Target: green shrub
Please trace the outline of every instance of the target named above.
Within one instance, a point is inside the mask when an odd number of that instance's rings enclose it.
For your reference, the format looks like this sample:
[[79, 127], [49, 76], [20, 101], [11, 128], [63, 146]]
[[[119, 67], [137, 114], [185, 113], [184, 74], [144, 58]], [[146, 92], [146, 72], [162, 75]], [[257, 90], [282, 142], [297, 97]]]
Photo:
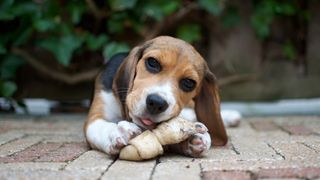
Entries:
[[[0, 96], [7, 97], [11, 97], [17, 89], [15, 82], [15, 75], [17, 70], [24, 62], [22, 58], [14, 54], [12, 49], [16, 47], [21, 48], [37, 48], [49, 52], [55, 59], [59, 63], [67, 68], [70, 64], [73, 56], [85, 51], [101, 53], [107, 59], [115, 53], [129, 50], [130, 46], [126, 40], [121, 37], [127, 37], [128, 32], [138, 35], [134, 38], [142, 39], [149, 31], [153, 31], [153, 24], [164, 22], [166, 18], [170, 19], [172, 15], [181, 13], [185, 10], [192, 8], [210, 13], [210, 14], [219, 18], [225, 27], [231, 27], [237, 24], [240, 19], [237, 9], [229, 4], [227, 0], [172, 0], [168, 1], [158, 0], [61, 0], [4, 0], [0, 2], [0, 24], [2, 28], [0, 38]], [[252, 15], [252, 25], [258, 36], [263, 39], [269, 36], [270, 32], [270, 25], [277, 16], [290, 16], [297, 15], [307, 17], [309, 16], [307, 10], [297, 8], [296, 4], [298, 0], [285, 0], [281, 1], [273, 0], [253, 0], [254, 8], [254, 12]], [[190, 21], [184, 22], [176, 25], [175, 35], [180, 38], [192, 43], [200, 40], [203, 31], [202, 27], [198, 23]], [[284, 50], [292, 59], [295, 54], [293, 46], [289, 42], [284, 46]]]

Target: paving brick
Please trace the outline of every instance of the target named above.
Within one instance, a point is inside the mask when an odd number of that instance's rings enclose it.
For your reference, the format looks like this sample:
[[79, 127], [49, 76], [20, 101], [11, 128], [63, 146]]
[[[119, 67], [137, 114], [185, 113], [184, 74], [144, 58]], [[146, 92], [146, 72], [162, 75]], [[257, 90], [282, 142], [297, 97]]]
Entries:
[[295, 143], [271, 143], [270, 145], [280, 154], [285, 157], [286, 160], [306, 160], [319, 159], [320, 161], [320, 157], [318, 153], [301, 143], [297, 143], [297, 142]]
[[9, 130], [3, 127], [0, 127], [0, 135], [5, 133], [9, 131]]
[[204, 172], [203, 173], [203, 179], [206, 180], [248, 180], [252, 179], [251, 176], [250, 172], [244, 171], [206, 171]]
[[201, 162], [202, 171], [204, 172], [217, 171], [242, 171], [253, 170], [257, 170], [259, 166], [258, 161], [225, 161], [217, 162], [219, 161], [214, 161], [212, 162]]
[[302, 161], [289, 161], [281, 160], [279, 161], [223, 161], [201, 162], [202, 171], [204, 172], [208, 171], [257, 171], [260, 169], [267, 169], [286, 168], [295, 168], [298, 166], [304, 167], [313, 166], [312, 162], [306, 164], [301, 162]]
[[238, 155], [236, 154], [234, 150], [232, 150], [232, 146], [231, 144], [227, 144], [226, 146], [219, 147], [215, 147], [211, 148], [205, 156], [200, 158], [195, 158], [187, 157], [182, 155], [170, 153], [167, 153], [160, 157], [160, 162], [193, 162], [212, 161], [230, 161], [239, 159]]
[[1, 127], [5, 127], [8, 129], [27, 134], [39, 134], [37, 135], [46, 134], [52, 134], [71, 135], [69, 134], [77, 135], [81, 135], [83, 134], [83, 130], [82, 125], [83, 127], [83, 121], [51, 121], [39, 120], [21, 121], [17, 121], [13, 120], [11, 121], [0, 121]]
[[82, 153], [86, 152], [89, 148], [86, 143], [65, 143], [67, 144], [63, 144], [60, 148], [55, 151], [50, 152], [44, 155], [40, 156], [40, 158], [35, 161], [39, 162], [63, 162], [70, 161], [76, 158], [82, 154]]
[[308, 167], [306, 168], [290, 168], [272, 169], [262, 169], [258, 171], [257, 176], [257, 177], [262, 178], [302, 178], [306, 179], [305, 178], [309, 179], [318, 178], [320, 177], [320, 168]]
[[111, 180], [116, 179], [114, 180], [131, 179], [140, 179], [138, 180], [150, 179], [151, 174], [156, 163], [156, 162], [157, 161], [153, 160], [142, 162], [133, 162], [127, 161], [117, 160], [108, 170], [102, 177], [102, 179]]
[[44, 136], [55, 135], [59, 135], [64, 136], [75, 135], [82, 134], [80, 130], [65, 130], [61, 129], [55, 130], [39, 129], [40, 130], [34, 129], [23, 129], [19, 130], [15, 130], [15, 131], [26, 134], [34, 136], [39, 136], [46, 135]]
[[105, 153], [93, 150], [86, 152], [76, 159], [69, 164], [68, 165], [65, 169], [68, 170], [86, 170], [103, 172], [104, 171], [114, 162], [114, 160], [107, 156]]
[[56, 163], [38, 162], [23, 162], [21, 163], [0, 163], [0, 170], [4, 170], [8, 171], [15, 170], [22, 170], [26, 171], [39, 170], [52, 170], [56, 171], [62, 169], [65, 165], [66, 167], [66, 163]]
[[[316, 126], [320, 127], [319, 122], [319, 116], [282, 116], [284, 117], [279, 116], [277, 117], [272, 117], [272, 119], [276, 124], [283, 125], [296, 125], [303, 124], [307, 126]], [[263, 117], [262, 119], [264, 119]]]
[[27, 148], [26, 149], [15, 154], [11, 156], [7, 157], [0, 157], [0, 161], [1, 163], [16, 162], [24, 162], [31, 161], [45, 154], [55, 150], [59, 148], [62, 144], [60, 143], [40, 143]]
[[304, 144], [312, 149], [314, 149], [320, 156], [320, 140], [318, 141], [308, 141], [304, 143]]
[[98, 179], [101, 175], [99, 172], [91, 171], [61, 171], [41, 170], [26, 171], [20, 170], [4, 171], [0, 170], [0, 179], [40, 179], [53, 180], [62, 179], [62, 180], [66, 179], [70, 180], [75, 179], [81, 179], [86, 180], [86, 179], [90, 180], [94, 179]]
[[87, 115], [85, 114], [51, 114], [50, 116], [46, 116], [38, 117], [37, 120], [42, 121], [55, 121], [68, 122], [83, 123], [83, 122], [87, 117]]
[[201, 179], [200, 168], [199, 164], [198, 163], [186, 162], [165, 162], [163, 163], [159, 163], [155, 168], [154, 175], [153, 173], [152, 179], [158, 180], [163, 179], [177, 179], [192, 180]]
[[[255, 139], [256, 141], [263, 142], [277, 141], [282, 140], [286, 141], [291, 139], [294, 139], [286, 132], [281, 130], [277, 130], [275, 131], [262, 131], [258, 132], [251, 137], [251, 139]], [[300, 135], [299, 137], [301, 137]], [[291, 140], [293, 141], [295, 140]]]
[[252, 126], [255, 130], [260, 131], [270, 131], [279, 130], [279, 127], [275, 125], [272, 121], [267, 121], [261, 120], [263, 121], [256, 121], [251, 123]]
[[39, 130], [44, 129], [53, 130], [57, 130], [57, 127], [55, 122], [42, 121], [26, 120], [22, 120], [20, 121], [16, 119], [11, 120], [1, 121], [0, 120], [0, 124], [3, 126], [9, 128], [7, 129], [20, 130], [26, 129], [24, 130], [31, 129], [35, 129]]
[[309, 135], [313, 133], [311, 130], [302, 125], [283, 125], [282, 128], [289, 133], [293, 135]]
[[24, 137], [26, 138], [19, 139], [3, 145], [1, 146], [0, 147], [0, 157], [8, 156], [25, 149], [35, 144], [40, 142], [43, 139], [40, 137]]
[[[0, 129], [6, 130], [0, 134], [0, 151], [0, 179], [43, 179], [43, 176], [47, 179], [99, 179], [101, 175], [105, 179], [177, 179], [181, 176], [209, 179], [213, 177], [238, 178], [246, 178], [253, 173], [253, 178], [261, 179], [300, 178], [304, 179], [317, 178], [320, 166], [319, 146], [320, 142], [320, 130], [320, 117], [269, 117], [244, 119], [238, 128], [227, 128], [228, 135], [231, 139], [230, 144], [224, 147], [214, 148], [210, 150], [206, 158], [192, 158], [176, 155], [166, 155], [161, 157], [156, 167], [156, 160], [144, 162], [113, 161], [104, 154], [96, 151], [90, 151], [86, 152], [88, 148], [83, 141], [82, 127], [83, 119], [75, 117], [51, 116], [26, 120], [12, 116], [12, 119], [0, 120]], [[280, 129], [272, 129], [272, 121], [274, 126], [303, 127], [302, 131], [293, 129], [296, 134]], [[313, 134], [301, 135], [307, 130], [313, 131]], [[14, 161], [1, 161], [1, 160], [15, 157]], [[30, 142], [35, 138], [40, 138], [36, 143]], [[61, 143], [66, 144], [60, 147], [54, 146]], [[37, 160], [41, 162], [28, 162]], [[48, 146], [43, 145], [45, 141]], [[270, 173], [278, 175], [271, 176]], [[199, 175], [201, 171], [203, 176]]]
[[295, 143], [300, 142], [298, 143], [311, 142], [315, 142], [320, 141], [320, 136], [314, 135], [304, 136], [296, 135], [292, 135], [286, 136], [280, 135], [273, 138], [271, 137], [273, 137], [271, 134], [269, 138], [267, 137], [263, 139], [265, 142], [276, 143]]
[[253, 137], [244, 137], [240, 138], [237, 138], [231, 141], [234, 146], [235, 151], [239, 153], [237, 160], [244, 160], [248, 161], [257, 160], [282, 160], [283, 158], [279, 155], [270, 147], [269, 147], [267, 143], [258, 140]]
[[0, 145], [2, 145], [10, 141], [20, 138], [24, 136], [24, 134], [22, 133], [11, 131], [1, 134], [0, 135]]
[[85, 142], [85, 137], [81, 135], [64, 135], [58, 134], [60, 135], [54, 134], [45, 134], [47, 135], [42, 135], [43, 139], [44, 138], [43, 142], [52, 143], [66, 143], [81, 142]]
[[[320, 135], [320, 118], [316, 118], [312, 120], [306, 120], [301, 123], [302, 124], [306, 127], [311, 130], [315, 133], [319, 135]], [[308, 117], [304, 117], [303, 119], [307, 118]]]
[[8, 132], [1, 134], [0, 135], [0, 146], [10, 141], [23, 137], [24, 135], [25, 134], [13, 131], [8, 131]]

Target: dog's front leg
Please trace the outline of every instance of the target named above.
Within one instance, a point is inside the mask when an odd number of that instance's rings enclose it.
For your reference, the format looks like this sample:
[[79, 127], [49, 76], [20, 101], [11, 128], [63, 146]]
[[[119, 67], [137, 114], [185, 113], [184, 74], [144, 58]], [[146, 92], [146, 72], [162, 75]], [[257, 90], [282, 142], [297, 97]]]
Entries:
[[128, 141], [137, 135], [141, 133], [141, 131], [139, 127], [133, 123], [126, 121], [120, 121], [119, 123], [109, 122], [106, 121], [102, 119], [98, 119], [91, 123], [88, 127], [86, 133], [87, 140], [91, 146], [91, 147], [102, 151], [110, 155], [115, 155], [119, 154], [121, 148], [128, 144]]
[[87, 141], [92, 148], [100, 150], [110, 155], [117, 155], [122, 147], [128, 144], [128, 141], [137, 135], [141, 133], [140, 129], [136, 124], [129, 122], [125, 120], [121, 120], [121, 114], [120, 107], [115, 98], [112, 92], [107, 92], [101, 91], [100, 93], [96, 93], [93, 100], [87, 120], [85, 124], [84, 132], [86, 136]]

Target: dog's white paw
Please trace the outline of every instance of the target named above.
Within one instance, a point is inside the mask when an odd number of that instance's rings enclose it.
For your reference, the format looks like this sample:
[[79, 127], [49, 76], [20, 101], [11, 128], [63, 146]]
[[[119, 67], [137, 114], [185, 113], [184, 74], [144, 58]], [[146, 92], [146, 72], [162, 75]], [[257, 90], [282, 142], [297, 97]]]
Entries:
[[224, 125], [227, 127], [237, 127], [240, 123], [242, 116], [240, 112], [235, 110], [223, 110], [221, 111], [221, 115]]
[[87, 137], [88, 141], [92, 147], [99, 149], [110, 155], [114, 155], [118, 154], [123, 147], [128, 144], [129, 140], [140, 134], [141, 132], [140, 128], [135, 124], [127, 121], [120, 121], [117, 125], [116, 123], [108, 122], [104, 120], [96, 120], [96, 121], [89, 125], [87, 131]]
[[140, 134], [141, 132], [140, 128], [135, 124], [127, 121], [120, 121], [118, 124], [117, 128], [109, 135], [110, 144], [109, 146], [109, 150], [108, 154], [113, 155], [119, 154], [120, 150], [125, 146], [128, 144], [129, 140], [130, 140]]
[[197, 122], [196, 124], [197, 132], [198, 133], [194, 134], [187, 139], [187, 140], [183, 142], [182, 146], [182, 150], [185, 155], [193, 157], [201, 157], [205, 155], [206, 155], [211, 146], [211, 139], [209, 133], [207, 132], [208, 130], [206, 126], [201, 123]]

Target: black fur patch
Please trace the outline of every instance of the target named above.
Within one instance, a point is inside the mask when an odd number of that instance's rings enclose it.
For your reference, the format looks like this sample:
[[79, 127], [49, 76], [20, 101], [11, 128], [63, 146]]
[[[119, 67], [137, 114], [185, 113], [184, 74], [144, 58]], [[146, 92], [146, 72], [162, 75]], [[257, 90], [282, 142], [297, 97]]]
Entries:
[[128, 55], [128, 53], [119, 53], [115, 55], [111, 57], [111, 58], [106, 64], [102, 72], [102, 73], [101, 77], [103, 86], [106, 91], [108, 91], [112, 90], [112, 86], [114, 77], [118, 69], [124, 60]]

